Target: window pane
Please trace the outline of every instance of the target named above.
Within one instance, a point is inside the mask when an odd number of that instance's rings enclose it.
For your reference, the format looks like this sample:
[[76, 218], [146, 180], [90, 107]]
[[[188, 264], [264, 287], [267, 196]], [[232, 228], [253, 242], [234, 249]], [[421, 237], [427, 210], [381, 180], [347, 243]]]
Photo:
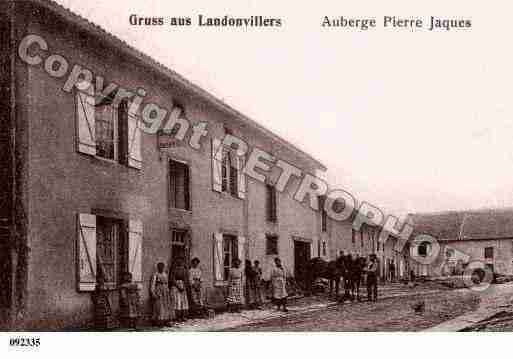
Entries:
[[104, 274], [106, 283], [114, 283], [116, 278], [115, 274], [116, 272], [116, 251], [115, 240], [117, 232], [117, 228], [114, 221], [101, 217], [97, 217], [97, 264]]
[[238, 194], [238, 171], [236, 167], [232, 166], [230, 169], [230, 193], [235, 196], [239, 195]]
[[267, 219], [268, 221], [275, 222], [277, 219], [277, 213], [276, 192], [275, 187], [271, 185], [266, 185], [266, 201]]
[[227, 152], [223, 151], [222, 168], [222, 191], [225, 192], [228, 190], [228, 177], [227, 179], [228, 173], [228, 164], [229, 166]]
[[189, 210], [189, 185], [188, 166], [185, 164], [170, 160], [170, 206], [174, 208]]
[[97, 106], [95, 109], [95, 129], [96, 147], [96, 151], [98, 156], [110, 159], [114, 159], [114, 142], [115, 138], [114, 127], [114, 120], [112, 108], [110, 105], [104, 105], [102, 106]]

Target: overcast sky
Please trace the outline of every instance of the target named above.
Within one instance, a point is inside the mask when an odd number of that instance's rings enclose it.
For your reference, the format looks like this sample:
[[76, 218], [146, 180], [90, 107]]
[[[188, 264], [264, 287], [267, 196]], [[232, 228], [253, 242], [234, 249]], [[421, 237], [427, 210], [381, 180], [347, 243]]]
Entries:
[[[223, 99], [231, 105], [308, 152], [327, 165], [329, 182], [352, 193], [357, 197], [396, 213], [489, 207], [513, 206], [513, 104], [512, 100], [513, 64], [509, 1], [484, 2], [432, 0], [421, 5], [408, 1], [322, 1], [305, 2], [291, 1], [193, 1], [87, 0], [56, 0], [94, 22]], [[383, 16], [420, 17], [427, 23], [430, 16], [472, 19], [472, 29], [431, 32], [378, 28], [371, 31], [360, 31], [337, 28], [327, 29], [320, 26], [324, 15], [332, 17], [376, 17], [380, 23]], [[142, 16], [180, 16], [196, 18], [199, 13], [208, 16], [243, 16], [258, 15], [283, 18], [282, 28], [266, 29], [204, 28], [196, 26], [187, 28], [130, 26], [130, 14]]]

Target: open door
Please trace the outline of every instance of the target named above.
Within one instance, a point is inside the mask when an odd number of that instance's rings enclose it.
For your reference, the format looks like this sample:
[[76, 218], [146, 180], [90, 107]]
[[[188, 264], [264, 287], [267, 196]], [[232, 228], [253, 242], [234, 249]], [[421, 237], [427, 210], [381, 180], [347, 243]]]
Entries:
[[311, 247], [311, 243], [303, 241], [298, 240], [294, 240], [294, 275], [297, 281], [302, 282], [305, 278], [305, 273], [306, 265], [310, 259]]

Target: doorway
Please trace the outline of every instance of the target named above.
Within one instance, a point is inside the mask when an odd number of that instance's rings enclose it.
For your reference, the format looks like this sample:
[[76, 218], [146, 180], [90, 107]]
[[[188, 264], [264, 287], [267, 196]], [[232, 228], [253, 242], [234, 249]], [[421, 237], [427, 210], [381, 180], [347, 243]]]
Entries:
[[297, 281], [302, 282], [305, 277], [305, 271], [307, 262], [310, 260], [311, 244], [308, 242], [298, 240], [294, 240], [294, 275]]
[[189, 260], [190, 262], [189, 254], [190, 242], [189, 238], [190, 238], [188, 230], [182, 229], [173, 229], [172, 233], [171, 246], [170, 266], [174, 265], [178, 259], [182, 259], [187, 267], [189, 267]]

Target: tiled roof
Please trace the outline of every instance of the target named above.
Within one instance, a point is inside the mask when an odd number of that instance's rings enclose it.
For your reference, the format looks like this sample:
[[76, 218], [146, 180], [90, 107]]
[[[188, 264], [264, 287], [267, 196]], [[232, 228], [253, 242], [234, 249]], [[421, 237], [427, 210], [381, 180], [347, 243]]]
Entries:
[[484, 209], [486, 210], [463, 211], [453, 211], [433, 213], [426, 213], [410, 214], [413, 225], [415, 234], [428, 234], [440, 240], [455, 240], [490, 239], [513, 238], [513, 209]]
[[222, 111], [231, 115], [237, 118], [243, 123], [260, 131], [271, 138], [284, 144], [291, 150], [315, 163], [321, 169], [325, 171], [327, 168], [321, 162], [299, 148], [243, 114], [209, 92], [188, 80], [181, 75], [149, 56], [133, 47], [127, 43], [104, 29], [98, 25], [79, 15], [52, 0], [24, 0], [41, 6], [90, 33], [106, 41], [112, 46], [125, 52], [139, 60], [165, 77], [170, 79], [180, 84], [195, 94], [206, 100], [211, 104]]

